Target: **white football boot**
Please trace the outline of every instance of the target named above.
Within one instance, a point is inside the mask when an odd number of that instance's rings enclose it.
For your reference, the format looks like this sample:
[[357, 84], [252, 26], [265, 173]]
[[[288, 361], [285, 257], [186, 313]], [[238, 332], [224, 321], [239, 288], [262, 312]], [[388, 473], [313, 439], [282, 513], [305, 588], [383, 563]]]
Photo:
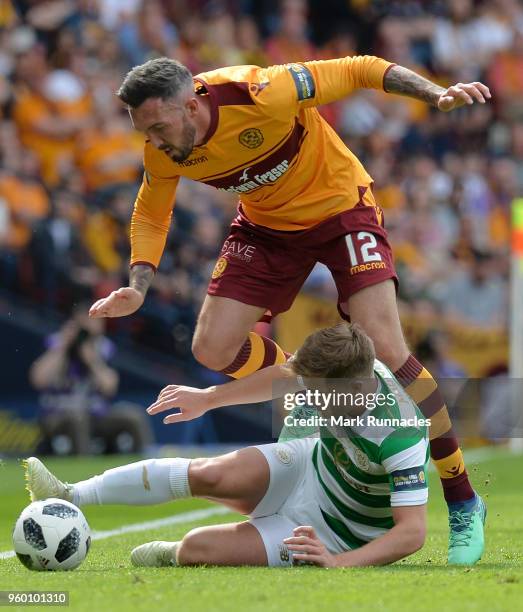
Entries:
[[141, 567], [167, 567], [176, 565], [176, 552], [179, 542], [153, 541], [141, 545], [133, 549], [131, 553], [131, 561], [133, 565]]
[[29, 491], [31, 501], [43, 500], [50, 498], [57, 498], [66, 500], [72, 503], [73, 497], [73, 486], [62, 482], [51, 473], [40, 460], [35, 457], [31, 457], [23, 462], [25, 470], [26, 489]]

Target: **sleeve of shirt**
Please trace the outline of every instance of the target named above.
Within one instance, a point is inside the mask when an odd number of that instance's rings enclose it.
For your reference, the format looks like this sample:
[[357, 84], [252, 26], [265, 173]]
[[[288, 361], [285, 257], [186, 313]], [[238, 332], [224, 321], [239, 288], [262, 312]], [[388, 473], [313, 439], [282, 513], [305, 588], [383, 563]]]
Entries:
[[170, 178], [162, 178], [154, 175], [146, 169], [142, 183], [136, 199], [131, 221], [131, 266], [140, 263], [147, 263], [157, 268], [159, 264], [165, 245], [170, 226], [176, 191], [179, 180], [178, 176]]
[[312, 107], [330, 103], [345, 97], [355, 90], [365, 88], [384, 90], [384, 78], [387, 72], [394, 64], [374, 56], [349, 56], [344, 58], [321, 61], [314, 61], [272, 66], [259, 71], [259, 89], [254, 98], [257, 105], [266, 106], [268, 111], [290, 109], [295, 114], [302, 108]]
[[427, 503], [428, 497], [428, 490], [426, 472], [426, 465], [428, 458], [428, 440], [423, 431], [412, 428], [398, 430], [389, 436], [382, 444], [380, 450], [380, 460], [389, 477], [389, 481], [392, 507], [420, 505]]

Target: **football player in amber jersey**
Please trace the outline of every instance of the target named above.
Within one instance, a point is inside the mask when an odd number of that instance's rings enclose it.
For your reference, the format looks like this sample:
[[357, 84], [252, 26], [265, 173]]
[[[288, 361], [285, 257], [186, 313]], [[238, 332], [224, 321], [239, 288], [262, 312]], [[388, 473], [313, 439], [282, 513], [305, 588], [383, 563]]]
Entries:
[[431, 455], [440, 476], [450, 515], [449, 563], [473, 563], [476, 559], [472, 525], [477, 522], [479, 498], [469, 483], [463, 457], [438, 388], [430, 373], [411, 355], [403, 337], [396, 304], [397, 279], [379, 205], [374, 201], [371, 177], [330, 126], [322, 118], [315, 107], [343, 98], [358, 88], [374, 88], [419, 99], [445, 112], [467, 104], [486, 103], [491, 94], [483, 83], [459, 83], [445, 89], [402, 67], [368, 55], [267, 67], [241, 66], [220, 69], [193, 76], [186, 67], [166, 57], [152, 60], [129, 71], [117, 94], [127, 106], [135, 128], [146, 135], [143, 182], [137, 197], [131, 224], [131, 267], [129, 284], [92, 305], [91, 317], [113, 317], [131, 314], [141, 307], [161, 257], [169, 227], [178, 182], [181, 175], [239, 195], [238, 213], [216, 263], [194, 335], [192, 352], [202, 364], [239, 379], [259, 369], [286, 361], [286, 353], [271, 340], [251, 331], [255, 323], [268, 314], [273, 316], [287, 310], [316, 262], [323, 262], [330, 270], [337, 285], [339, 314], [361, 325], [374, 342], [378, 358], [392, 370], [425, 415], [431, 418]]

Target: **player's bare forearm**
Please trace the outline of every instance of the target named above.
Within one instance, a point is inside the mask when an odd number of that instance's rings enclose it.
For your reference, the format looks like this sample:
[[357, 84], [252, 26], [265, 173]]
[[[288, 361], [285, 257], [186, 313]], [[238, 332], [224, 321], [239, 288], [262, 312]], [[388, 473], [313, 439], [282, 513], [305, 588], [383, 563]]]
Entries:
[[164, 424], [172, 424], [198, 418], [210, 410], [230, 405], [255, 403], [268, 400], [273, 397], [273, 383], [278, 380], [289, 379], [282, 393], [298, 391], [301, 387], [298, 383], [297, 378], [288, 365], [284, 364], [268, 367], [242, 379], [204, 389], [175, 385], [170, 385], [161, 390], [157, 400], [146, 409], [150, 416], [177, 408], [180, 411], [167, 415], [164, 419]]
[[136, 264], [130, 269], [129, 286], [138, 291], [142, 294], [144, 298], [154, 278], [155, 272], [152, 266], [145, 264]]
[[312, 526], [299, 526], [293, 530], [293, 536], [282, 540], [292, 552], [294, 560], [325, 567], [353, 567], [372, 566], [389, 564], [414, 553], [422, 547], [425, 539], [426, 523], [426, 505], [392, 507], [394, 526], [382, 535], [357, 549], [337, 554], [331, 554], [318, 536]]
[[380, 537], [357, 549], [339, 554], [334, 556], [334, 565], [337, 567], [355, 567], [384, 565], [392, 563], [412, 554], [421, 548], [421, 539], [417, 533], [405, 526], [395, 526]]
[[481, 82], [463, 83], [458, 83], [445, 89], [407, 68], [396, 65], [391, 67], [385, 75], [383, 83], [386, 92], [408, 96], [425, 102], [444, 112], [450, 111], [465, 105], [471, 105], [477, 102], [484, 104], [491, 96], [489, 88]]
[[211, 388], [211, 392], [213, 408], [230, 405], [260, 402], [269, 400], [274, 397], [273, 383], [279, 380], [287, 379], [288, 383], [285, 386], [285, 393], [297, 391], [301, 389], [291, 368], [286, 364], [274, 365], [258, 371], [244, 378], [220, 385]]
[[386, 74], [384, 78], [384, 87], [387, 93], [393, 93], [407, 96], [421, 100], [436, 107], [440, 96], [446, 90], [409, 69], [395, 64]]
[[392, 510], [394, 526], [383, 535], [357, 549], [336, 555], [334, 561], [335, 566], [360, 566], [383, 565], [392, 563], [414, 553], [422, 547], [425, 539], [426, 525], [426, 505], [418, 505], [416, 506], [394, 507]]

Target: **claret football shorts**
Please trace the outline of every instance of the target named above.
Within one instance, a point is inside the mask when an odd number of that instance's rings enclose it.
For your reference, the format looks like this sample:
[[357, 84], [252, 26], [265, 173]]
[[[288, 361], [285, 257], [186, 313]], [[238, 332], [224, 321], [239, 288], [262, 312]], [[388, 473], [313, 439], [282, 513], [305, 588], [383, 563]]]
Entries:
[[234, 299], [246, 304], [263, 307], [274, 316], [289, 309], [302, 286], [317, 262], [323, 263], [330, 270], [337, 288], [339, 304], [346, 302], [351, 295], [364, 288], [392, 278], [398, 284], [392, 253], [382, 221], [383, 217], [380, 209], [372, 206], [357, 205], [353, 208], [329, 218], [310, 229], [292, 232], [274, 230], [254, 224], [247, 219], [241, 210], [232, 223], [229, 236], [225, 241], [219, 258], [216, 263], [208, 289], [208, 294]]

